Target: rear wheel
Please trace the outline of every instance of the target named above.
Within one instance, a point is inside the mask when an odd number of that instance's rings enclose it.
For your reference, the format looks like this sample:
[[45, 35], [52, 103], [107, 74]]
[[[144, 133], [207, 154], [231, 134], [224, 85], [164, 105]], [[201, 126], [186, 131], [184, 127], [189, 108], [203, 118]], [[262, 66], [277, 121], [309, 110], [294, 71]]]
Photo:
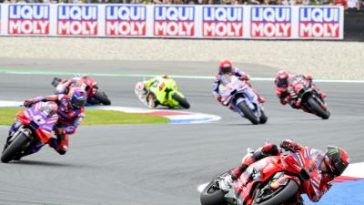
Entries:
[[62, 80], [61, 78], [54, 77], [52, 83], [51, 83], [53, 87], [57, 87], [58, 85]]
[[215, 181], [213, 181], [209, 183], [201, 193], [200, 198], [201, 205], [224, 205], [226, 204], [225, 197], [225, 192], [218, 188]]
[[4, 163], [6, 163], [13, 159], [18, 154], [22, 151], [25, 145], [29, 142], [29, 138], [23, 133], [22, 132], [5, 148], [4, 149], [1, 157], [1, 161]]
[[261, 111], [260, 122], [261, 124], [265, 124], [267, 122], [268, 118], [265, 114], [265, 113], [262, 109]]
[[188, 103], [187, 99], [181, 96], [176, 93], [173, 93], [172, 98], [178, 102], [180, 106], [186, 109], [189, 109], [190, 108], [190, 104]]
[[104, 105], [111, 105], [111, 101], [110, 100], [106, 94], [105, 92], [96, 91], [95, 95], [93, 97], [97, 100]]
[[313, 112], [314, 112], [320, 117], [323, 119], [328, 119], [330, 116], [330, 112], [323, 109], [315, 99], [311, 97], [310, 96], [307, 100], [307, 102], [311, 108]]
[[258, 190], [256, 196], [254, 200], [253, 205], [279, 205], [284, 204], [289, 201], [296, 195], [299, 188], [296, 182], [289, 180], [287, 184], [284, 186], [280, 187], [273, 191], [274, 190], [268, 189], [262, 189]]
[[242, 103], [238, 104], [238, 107], [242, 113], [243, 113], [245, 118], [246, 118], [250, 121], [251, 121], [252, 124], [257, 124], [259, 123], [259, 119], [257, 118], [253, 112], [248, 106], [245, 102], [240, 102]]

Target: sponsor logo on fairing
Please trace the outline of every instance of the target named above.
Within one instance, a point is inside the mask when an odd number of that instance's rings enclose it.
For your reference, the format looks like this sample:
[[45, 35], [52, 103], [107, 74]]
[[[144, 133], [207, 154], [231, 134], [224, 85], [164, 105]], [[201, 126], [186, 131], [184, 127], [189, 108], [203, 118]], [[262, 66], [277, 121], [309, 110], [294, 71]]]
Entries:
[[299, 37], [308, 38], [336, 38], [340, 37], [340, 8], [336, 7], [301, 7], [299, 10]]
[[57, 12], [57, 35], [80, 36], [96, 36], [98, 33], [98, 26], [97, 22], [98, 18], [98, 6], [82, 5], [58, 5]]
[[243, 37], [243, 7], [236, 7], [232, 6], [230, 7], [226, 7], [204, 6], [203, 9], [203, 22], [202, 29], [203, 29], [202, 33], [203, 37]]
[[195, 8], [192, 6], [154, 6], [154, 36], [164, 36], [169, 37], [167, 36], [186, 37], [193, 37], [195, 33], [195, 29], [194, 16]]
[[273, 7], [251, 7], [251, 36], [258, 38], [286, 38], [291, 37], [291, 31], [292, 27], [291, 18], [291, 7], [277, 7], [271, 6]]
[[146, 6], [130, 6], [122, 5], [114, 6], [106, 6], [105, 32], [106, 36], [146, 36]]
[[49, 34], [49, 25], [50, 23], [49, 18], [50, 12], [49, 5], [38, 5], [14, 4], [10, 4], [8, 8], [8, 33], [18, 35], [45, 35]]

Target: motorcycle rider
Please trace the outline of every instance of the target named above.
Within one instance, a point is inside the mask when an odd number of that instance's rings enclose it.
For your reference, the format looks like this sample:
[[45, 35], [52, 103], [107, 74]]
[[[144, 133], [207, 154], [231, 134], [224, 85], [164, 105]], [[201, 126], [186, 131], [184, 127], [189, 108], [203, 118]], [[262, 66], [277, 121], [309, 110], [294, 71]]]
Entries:
[[[306, 146], [302, 146], [292, 140], [286, 139], [281, 142], [280, 147], [283, 149], [279, 149], [277, 145], [273, 144], [266, 144], [255, 151], [249, 153], [242, 159], [242, 163], [239, 166], [232, 170], [231, 175], [227, 176], [220, 184], [220, 188], [223, 190], [228, 190], [234, 181], [239, 178], [242, 173], [252, 164], [257, 161], [269, 156], [274, 156], [279, 154], [285, 150], [293, 152], [305, 151], [311, 162], [312, 162], [309, 171], [310, 179], [304, 182], [303, 187], [303, 192], [307, 194], [310, 200], [316, 202], [331, 188], [331, 184], [335, 177], [340, 176], [349, 164], [349, 156], [345, 150], [336, 146], [328, 146], [326, 153], [320, 150], [311, 148]], [[298, 196], [296, 201], [302, 203], [300, 196]]]
[[305, 75], [294, 75], [285, 70], [282, 70], [278, 71], [275, 77], [275, 81], [274, 82], [276, 86], [275, 92], [277, 96], [280, 100], [281, 105], [285, 105], [288, 103], [290, 104], [292, 108], [299, 109], [300, 107], [300, 102], [293, 90], [291, 83], [291, 81], [293, 78], [301, 76], [305, 78], [312, 85], [313, 89], [317, 91], [322, 99], [326, 98], [326, 94], [320, 91], [319, 90], [316, 85], [312, 83], [312, 76], [308, 75], [304, 76]]
[[67, 94], [72, 87], [80, 87], [80, 88], [85, 90], [87, 94], [87, 98], [89, 99], [91, 97], [96, 94], [97, 88], [96, 81], [90, 77], [88, 76], [83, 76], [79, 77], [75, 77], [68, 79], [62, 79], [56, 87], [56, 94]]
[[234, 67], [231, 61], [226, 59], [224, 59], [220, 61], [219, 66], [219, 70], [215, 77], [212, 88], [212, 92], [215, 98], [218, 102], [222, 103], [221, 95], [219, 93], [219, 87], [222, 82], [223, 84], [223, 79], [224, 75], [233, 75], [237, 77], [241, 80], [246, 82], [252, 89], [254, 93], [258, 96], [258, 100], [260, 103], [264, 103], [265, 101], [264, 97], [260, 96], [252, 86], [250, 82], [250, 78], [248, 74], [239, 70], [238, 68]]
[[57, 151], [60, 155], [64, 155], [67, 152], [69, 143], [69, 135], [74, 134], [77, 128], [81, 122], [84, 117], [84, 113], [85, 111], [84, 107], [86, 103], [87, 99], [86, 92], [79, 88], [75, 87], [70, 89], [69, 93], [66, 96], [65, 94], [53, 95], [45, 97], [37, 97], [32, 99], [28, 99], [24, 101], [24, 106], [28, 107], [35, 103], [42, 101], [45, 102], [49, 101], [54, 102], [58, 105], [57, 113], [59, 117], [54, 129], [55, 134], [57, 139], [52, 138], [52, 139], [48, 144]]
[[156, 97], [150, 90], [152, 86], [157, 86], [162, 82], [168, 79], [170, 79], [168, 75], [164, 74], [165, 75], [158, 76], [150, 79], [146, 81], [137, 83], [136, 88], [138, 97], [141, 99], [146, 99], [147, 104], [149, 108], [156, 108], [160, 103], [157, 99]]

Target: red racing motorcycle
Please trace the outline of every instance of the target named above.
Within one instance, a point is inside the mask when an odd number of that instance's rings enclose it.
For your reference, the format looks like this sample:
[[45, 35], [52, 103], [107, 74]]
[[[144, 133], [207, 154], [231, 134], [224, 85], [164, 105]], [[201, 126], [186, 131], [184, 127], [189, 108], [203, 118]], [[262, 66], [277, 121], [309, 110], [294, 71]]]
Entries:
[[303, 109], [303, 110], [316, 115], [322, 118], [323, 119], [327, 119], [330, 117], [330, 113], [328, 109], [327, 105], [324, 100], [319, 94], [317, 90], [316, 86], [312, 85], [311, 81], [306, 80], [305, 77], [300, 75], [293, 78], [291, 81], [292, 88], [291, 93], [291, 98], [294, 102], [296, 107]]
[[[87, 104], [90, 105], [97, 105], [101, 104], [106, 105], [111, 105], [111, 102], [105, 92], [99, 90], [98, 84], [97, 84], [96, 80], [88, 76], [83, 76], [79, 78], [82, 80], [82, 81], [85, 87], [84, 88], [87, 93], [88, 98], [87, 99]], [[59, 93], [58, 86], [62, 86], [62, 83], [63, 85], [65, 79], [54, 77], [52, 82], [51, 83], [52, 86], [56, 88], [56, 90], [55, 94], [67, 94], [69, 90], [70, 89], [66, 89]]]
[[219, 188], [219, 185], [226, 176], [230, 175], [231, 170], [222, 173], [209, 183], [204, 189], [201, 194], [200, 199], [202, 205], [235, 205], [239, 204], [248, 205], [283, 205], [300, 204], [299, 201], [302, 188], [304, 181], [308, 180], [310, 176], [307, 167], [311, 162], [303, 157], [304, 151], [298, 152], [289, 152], [283, 153], [277, 156], [270, 156], [262, 159], [250, 165], [240, 177], [234, 183], [228, 191], [224, 191]]

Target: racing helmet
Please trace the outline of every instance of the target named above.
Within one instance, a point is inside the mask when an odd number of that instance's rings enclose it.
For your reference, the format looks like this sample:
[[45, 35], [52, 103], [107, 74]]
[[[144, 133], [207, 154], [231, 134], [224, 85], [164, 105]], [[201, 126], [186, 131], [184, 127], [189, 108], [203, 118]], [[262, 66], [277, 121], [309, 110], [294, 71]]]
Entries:
[[87, 101], [87, 97], [85, 91], [84, 91], [79, 88], [72, 88], [69, 93], [68, 98], [69, 96], [71, 106], [75, 108], [79, 108], [84, 107]]
[[276, 86], [282, 88], [286, 88], [288, 87], [289, 73], [288, 71], [282, 70], [278, 72], [275, 77], [275, 81], [274, 81]]
[[333, 174], [335, 176], [339, 176], [342, 174], [349, 164], [350, 159], [346, 151], [343, 149], [336, 146], [328, 146], [327, 149], [327, 151], [324, 157], [324, 163], [325, 163], [329, 173]]
[[232, 72], [232, 68], [233, 66], [231, 61], [226, 59], [224, 59], [220, 61], [219, 66], [219, 72], [222, 74], [227, 74]]

